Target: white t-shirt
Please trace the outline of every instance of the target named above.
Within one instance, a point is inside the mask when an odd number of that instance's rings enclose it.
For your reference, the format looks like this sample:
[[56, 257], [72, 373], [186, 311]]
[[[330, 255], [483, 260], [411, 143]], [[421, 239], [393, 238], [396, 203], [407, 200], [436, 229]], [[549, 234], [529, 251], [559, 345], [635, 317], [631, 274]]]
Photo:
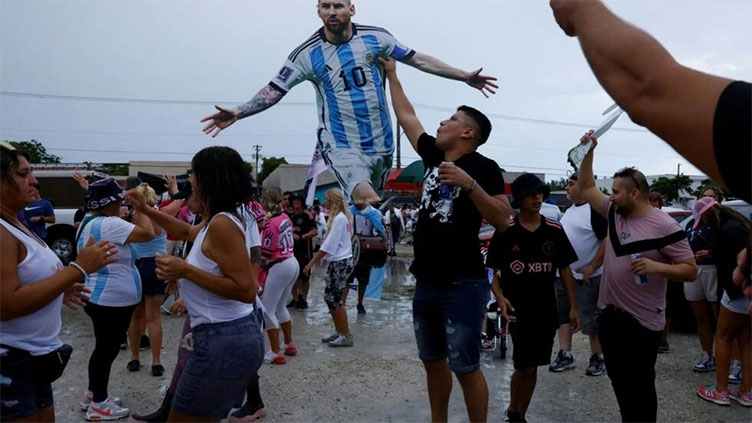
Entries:
[[[607, 235], [606, 229], [607, 221], [595, 212], [588, 203], [580, 205], [574, 204], [567, 209], [560, 221], [566, 234], [575, 250], [578, 260], [570, 265], [574, 278], [579, 280], [583, 280], [583, 275], [577, 271], [592, 262], [599, 248], [603, 238]], [[593, 277], [600, 276], [603, 269], [601, 265], [591, 276]], [[597, 218], [601, 223], [601, 227], [597, 228], [593, 228], [593, 223]], [[595, 217], [592, 213], [596, 213]]]
[[[116, 216], [107, 217], [96, 216], [82, 227], [78, 243], [78, 251], [82, 250], [90, 235], [94, 237], [95, 243], [101, 240], [108, 240], [117, 247], [117, 261], [106, 266], [86, 277], [86, 287], [91, 289], [90, 302], [98, 305], [112, 307], [123, 307], [135, 304], [141, 301], [142, 289], [140, 276], [135, 264], [137, 254], [134, 245], [124, 243], [136, 226]], [[89, 218], [88, 214], [84, 220]]]
[[344, 213], [340, 212], [334, 219], [330, 230], [320, 249], [328, 254], [324, 258], [325, 261], [336, 261], [345, 259], [353, 256], [352, 251], [352, 232], [347, 218]]
[[[395, 214], [398, 218], [400, 222], [401, 227], [404, 228], [405, 226], [404, 218], [402, 212], [402, 210], [398, 208], [394, 208], [394, 212]], [[391, 218], [392, 210], [388, 210], [385, 215], [385, 219], [388, 225], [392, 224], [391, 223]]]

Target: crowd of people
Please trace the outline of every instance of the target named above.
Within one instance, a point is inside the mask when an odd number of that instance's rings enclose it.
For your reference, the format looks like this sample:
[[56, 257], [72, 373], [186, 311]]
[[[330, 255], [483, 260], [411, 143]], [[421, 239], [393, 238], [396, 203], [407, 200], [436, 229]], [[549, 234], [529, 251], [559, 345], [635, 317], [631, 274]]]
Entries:
[[[345, 309], [348, 284], [358, 278], [358, 314], [366, 314], [362, 296], [371, 270], [398, 242], [411, 214], [393, 207], [385, 219], [369, 204], [377, 201], [394, 151], [383, 86], [387, 81], [395, 115], [425, 167], [422, 194], [413, 231], [414, 258], [410, 270], [416, 279], [412, 315], [418, 355], [424, 366], [432, 421], [447, 421], [453, 372], [462, 388], [469, 421], [487, 421], [489, 392], [480, 364], [482, 323], [491, 294], [511, 329], [514, 368], [506, 419], [524, 423], [542, 365], [555, 372], [573, 368], [572, 334], [581, 329], [589, 337], [591, 356], [585, 374], [609, 376], [623, 421], [657, 421], [655, 364], [667, 324], [666, 285], [682, 283], [697, 319], [702, 356], [694, 371], [716, 371], [716, 384], [698, 388], [698, 397], [720, 405], [739, 404], [752, 408], [750, 224], [747, 218], [722, 205], [709, 193], [692, 207], [694, 222], [688, 232], [652, 204], [645, 174], [630, 166], [615, 172], [610, 196], [596, 188], [592, 169], [597, 141], [590, 130], [579, 141], [591, 147], [566, 189], [575, 204], [554, 220], [541, 214], [549, 189], [536, 175], [524, 174], [512, 182], [512, 202], [505, 196], [505, 181], [497, 163], [476, 151], [489, 139], [493, 124], [479, 109], [463, 105], [439, 124], [434, 136], [427, 134], [397, 76], [396, 60], [447, 78], [464, 81], [484, 94], [495, 92], [495, 78], [459, 70], [402, 45], [384, 29], [351, 23], [355, 8], [348, 0], [319, 0], [317, 9], [324, 26], [290, 55], [281, 70], [249, 103], [205, 117], [205, 133], [216, 135], [239, 119], [272, 107], [294, 86], [307, 79], [323, 87], [316, 92], [323, 111], [318, 136], [325, 162], [332, 168], [342, 189], [328, 189], [323, 204], [308, 210], [304, 199], [268, 186], [258, 198], [240, 154], [229, 147], [206, 147], [193, 156], [188, 187], [179, 192], [168, 177], [173, 204], [159, 204], [149, 187], [136, 182], [123, 188], [112, 178], [86, 183], [86, 202], [77, 231], [78, 256], [65, 267], [36, 232], [54, 217], [26, 209], [40, 197], [28, 155], [4, 143], [0, 149], [2, 202], [0, 206], [2, 420], [55, 421], [51, 383], [61, 375], [73, 348], [60, 342], [61, 306], [82, 307], [92, 322], [95, 344], [88, 365], [88, 384], [81, 403], [88, 421], [115, 420], [131, 414], [122, 399], [110, 394], [109, 372], [127, 333], [132, 355], [128, 370], [139, 370], [138, 345], [145, 330], [152, 341], [152, 375], [161, 375], [159, 305], [163, 296], [177, 289], [179, 297], [172, 310], [186, 312], [176, 366], [162, 405], [155, 413], [131, 416], [137, 421], [253, 421], [266, 415], [258, 373], [263, 362], [280, 365], [300, 353], [294, 342], [289, 308], [307, 310], [311, 274], [323, 260], [324, 299], [335, 330], [321, 341], [331, 347], [352, 347], [355, 341]], [[551, 1], [555, 19], [567, 35], [577, 36], [590, 65], [602, 85], [635, 121], [646, 126], [739, 197], [750, 201], [749, 153], [750, 127], [749, 83], [706, 75], [678, 65], [654, 38], [620, 20], [598, 1]], [[334, 89], [323, 62], [343, 45], [349, 53], [335, 65], [344, 69]], [[483, 219], [496, 228], [485, 263], [479, 249], [478, 235]], [[337, 101], [353, 102], [352, 87], [360, 89], [363, 107], [338, 108]], [[378, 257], [361, 251], [374, 238]], [[560, 351], [550, 360], [557, 331]], [[688, 101], [686, 86], [698, 92]], [[271, 347], [265, 354], [264, 329]]]

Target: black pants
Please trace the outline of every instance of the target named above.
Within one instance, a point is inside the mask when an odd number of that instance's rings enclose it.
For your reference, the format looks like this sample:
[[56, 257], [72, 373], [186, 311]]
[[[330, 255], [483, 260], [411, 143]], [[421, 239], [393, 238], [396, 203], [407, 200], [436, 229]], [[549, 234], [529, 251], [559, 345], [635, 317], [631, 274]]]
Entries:
[[89, 360], [88, 371], [89, 380], [88, 389], [93, 392], [93, 402], [103, 402], [108, 396], [107, 388], [112, 364], [119, 352], [121, 343], [129, 326], [135, 305], [123, 307], [109, 307], [97, 305], [90, 302], [84, 308], [86, 314], [92, 319], [95, 337], [95, 348]]
[[645, 327], [628, 313], [609, 306], [600, 314], [599, 338], [603, 351], [608, 375], [610, 379], [619, 405], [622, 421], [627, 422], [655, 422], [657, 418], [657, 396], [655, 386], [655, 366], [657, 355], [657, 350], [662, 331], [654, 331]]

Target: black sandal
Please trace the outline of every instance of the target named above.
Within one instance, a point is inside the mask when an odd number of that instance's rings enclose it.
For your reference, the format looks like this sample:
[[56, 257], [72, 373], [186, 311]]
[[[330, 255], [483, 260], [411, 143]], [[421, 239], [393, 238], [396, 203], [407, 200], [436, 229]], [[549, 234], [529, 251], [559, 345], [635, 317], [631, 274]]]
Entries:
[[161, 364], [159, 365], [152, 365], [151, 370], [152, 377], [153, 376], [158, 377], [163, 375], [165, 369], [164, 368]]
[[127, 369], [132, 372], [134, 372], [139, 371], [141, 366], [139, 360], [133, 360], [127, 363]]

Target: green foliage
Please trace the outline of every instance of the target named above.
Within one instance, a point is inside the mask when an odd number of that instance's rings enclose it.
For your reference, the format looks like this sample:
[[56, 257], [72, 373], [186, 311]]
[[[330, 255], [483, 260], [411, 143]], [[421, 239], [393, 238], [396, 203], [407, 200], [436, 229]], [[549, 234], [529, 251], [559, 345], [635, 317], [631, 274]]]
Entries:
[[109, 175], [114, 176], [129, 176], [129, 164], [105, 164], [103, 167], [103, 171]]
[[558, 179], [560, 180], [552, 180], [547, 183], [547, 184], [551, 190], [552, 191], [559, 191], [564, 190], [568, 183], [568, 179], [563, 177], [562, 177]]
[[253, 174], [253, 166], [250, 162], [244, 161], [244, 166], [248, 174], [252, 176]]
[[688, 192], [692, 192], [691, 188], [692, 182], [690, 178], [683, 174], [681, 174], [676, 177], [670, 178], [663, 176], [660, 177], [650, 185], [650, 190], [658, 192], [664, 196], [667, 200], [678, 200], [679, 197], [678, 192], [679, 190]]
[[287, 164], [286, 158], [280, 157], [266, 157], [262, 159], [261, 170], [258, 175], [258, 181], [259, 183], [263, 182], [265, 178], [269, 176], [279, 165], [283, 164]]
[[61, 162], [61, 157], [46, 152], [46, 148], [39, 142], [33, 139], [26, 141], [8, 141], [19, 150], [22, 150], [29, 154], [31, 163], [40, 164], [55, 164]]

